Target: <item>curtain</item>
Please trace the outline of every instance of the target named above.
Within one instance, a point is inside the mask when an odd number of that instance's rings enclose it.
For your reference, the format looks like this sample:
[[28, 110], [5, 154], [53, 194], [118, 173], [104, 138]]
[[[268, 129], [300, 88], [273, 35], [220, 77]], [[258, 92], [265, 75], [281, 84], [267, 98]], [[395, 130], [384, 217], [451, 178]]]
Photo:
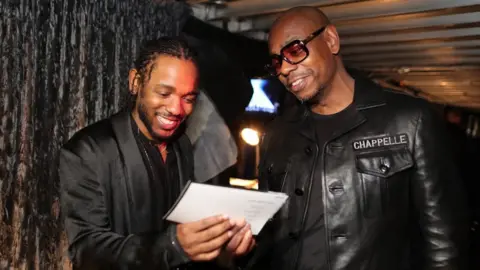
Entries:
[[187, 3], [175, 1], [105, 0], [0, 0], [0, 7], [0, 223], [0, 269], [69, 269], [69, 264], [66, 255], [66, 247], [58, 201], [57, 154], [60, 147], [79, 129], [121, 110], [123, 98], [127, 92], [128, 71], [143, 40], [166, 35], [178, 34], [190, 12]]
[[199, 182], [205, 182], [217, 176], [237, 162], [238, 149], [234, 139], [228, 127], [219, 113], [211, 99], [205, 91], [201, 90], [196, 103], [195, 109], [187, 121], [186, 133], [190, 140], [194, 146], [194, 172], [195, 180]]

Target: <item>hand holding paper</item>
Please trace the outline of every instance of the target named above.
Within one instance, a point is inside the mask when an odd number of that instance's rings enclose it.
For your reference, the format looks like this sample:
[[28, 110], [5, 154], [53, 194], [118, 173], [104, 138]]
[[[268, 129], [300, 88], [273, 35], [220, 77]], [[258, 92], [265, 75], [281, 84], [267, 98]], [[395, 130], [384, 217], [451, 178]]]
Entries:
[[281, 193], [257, 191], [217, 186], [192, 182], [188, 183], [176, 203], [165, 216], [165, 219], [173, 222], [182, 223], [194, 222], [211, 216], [220, 215], [226, 215], [234, 220], [244, 218], [251, 227], [251, 231], [255, 236], [259, 233], [265, 224], [282, 206], [286, 202], [288, 195]]
[[222, 246], [229, 241], [232, 236], [232, 234], [230, 230], [234, 225], [231, 220], [224, 216], [214, 216], [191, 223], [179, 224], [177, 227], [177, 237], [180, 244], [184, 251], [192, 261], [209, 261], [215, 258], [220, 254]]
[[225, 248], [228, 253], [232, 256], [242, 256], [248, 254], [253, 248], [256, 244], [255, 239], [252, 234], [250, 224], [248, 224], [244, 221], [239, 223], [237, 221], [234, 231], [233, 230], [234, 236], [229, 241]]

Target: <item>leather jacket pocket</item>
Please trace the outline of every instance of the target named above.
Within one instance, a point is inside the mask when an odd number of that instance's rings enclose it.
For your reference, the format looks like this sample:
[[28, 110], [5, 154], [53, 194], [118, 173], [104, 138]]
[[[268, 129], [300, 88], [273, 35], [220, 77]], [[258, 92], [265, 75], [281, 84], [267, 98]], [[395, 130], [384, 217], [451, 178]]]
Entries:
[[389, 183], [393, 182], [394, 178], [405, 177], [403, 173], [413, 166], [412, 156], [406, 147], [390, 149], [356, 154], [356, 167], [361, 179], [363, 207], [364, 216], [370, 218], [385, 215], [389, 204]]
[[[286, 185], [287, 185], [287, 177], [289, 177], [289, 172], [291, 165], [291, 160], [283, 161], [277, 161], [266, 161], [264, 165], [260, 171], [260, 176], [261, 180], [266, 182], [265, 188], [269, 191], [280, 192], [288, 193], [289, 189]], [[281, 209], [272, 217], [269, 222], [273, 227], [276, 235], [281, 234], [282, 230], [289, 227], [284, 224], [289, 224], [290, 216], [290, 206], [291, 202], [289, 198]]]
[[285, 164], [281, 164], [271, 163], [264, 167], [264, 168], [260, 173], [263, 181], [267, 181], [267, 190], [269, 191], [280, 192], [284, 191], [285, 182], [287, 177], [290, 166], [290, 162], [286, 162]]

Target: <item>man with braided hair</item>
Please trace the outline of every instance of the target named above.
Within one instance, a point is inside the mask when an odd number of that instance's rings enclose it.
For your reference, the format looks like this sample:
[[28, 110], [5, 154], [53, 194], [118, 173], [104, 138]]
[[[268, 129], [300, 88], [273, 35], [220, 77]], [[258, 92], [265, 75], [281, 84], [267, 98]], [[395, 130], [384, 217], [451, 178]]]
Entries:
[[69, 244], [69, 253], [75, 269], [216, 269], [219, 254], [226, 254], [221, 258], [232, 258], [249, 252], [255, 244], [248, 225], [243, 221], [235, 221], [223, 216], [215, 216], [189, 224], [172, 224], [162, 218], [174, 203], [186, 182], [193, 179], [192, 147], [184, 132], [185, 119], [192, 113], [198, 93], [196, 89], [198, 74], [194, 51], [180, 38], [165, 38], [147, 42], [141, 51], [133, 69], [129, 73], [129, 89], [132, 101], [126, 110], [87, 127], [76, 133], [62, 149], [60, 154], [59, 175], [61, 183], [61, 202]]

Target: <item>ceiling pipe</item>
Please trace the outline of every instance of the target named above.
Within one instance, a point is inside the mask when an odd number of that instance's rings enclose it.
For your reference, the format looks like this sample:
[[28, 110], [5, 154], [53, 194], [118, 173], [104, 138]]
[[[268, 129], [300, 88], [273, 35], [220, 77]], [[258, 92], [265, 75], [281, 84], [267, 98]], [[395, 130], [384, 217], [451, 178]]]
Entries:
[[191, 5], [193, 15], [197, 18], [203, 21], [209, 21], [215, 18], [216, 18], [216, 14], [218, 13], [219, 7], [216, 5], [211, 5], [207, 4], [203, 5], [199, 4], [195, 4]]
[[[380, 24], [373, 22], [366, 24], [349, 24], [345, 25], [341, 24], [336, 27], [340, 35], [340, 36], [355, 33], [364, 33], [380, 31], [395, 30], [419, 27], [425, 27], [442, 25], [447, 24], [451, 25], [463, 23], [469, 23], [476, 22], [480, 16], [480, 12], [474, 12], [474, 13], [439, 16], [406, 20], [393, 20]], [[226, 22], [218, 20], [208, 22], [217, 27], [221, 27], [223, 28], [226, 23], [226, 29], [231, 32], [236, 33], [255, 31], [262, 31], [267, 32], [268, 30], [261, 26], [269, 23], [264, 21], [270, 20], [266, 17], [261, 17], [254, 19], [242, 19], [232, 18]], [[263, 40], [267, 39], [269, 35], [261, 35], [258, 39]]]
[[399, 73], [397, 74], [416, 72], [447, 72], [470, 71], [479, 71], [480, 67], [475, 65], [469, 66], [459, 66], [455, 67], [449, 66], [415, 66], [405, 67], [385, 67], [369, 68], [365, 69], [370, 72], [377, 73]]
[[262, 14], [271, 14], [264, 16], [256, 16], [256, 18], [251, 18], [253, 26], [257, 29], [268, 29], [276, 18], [278, 12], [297, 6], [303, 5], [320, 7], [323, 12], [333, 21], [341, 19], [344, 20], [367, 18], [379, 16], [394, 15], [417, 12], [424, 12], [433, 8], [438, 9], [454, 8], [472, 5], [479, 4], [478, 0], [425, 0], [421, 1], [411, 0], [406, 1], [402, 0], [382, 1], [355, 1], [345, 0], [333, 1], [319, 0], [264, 0], [255, 2], [245, 1], [240, 1], [229, 3], [226, 7], [221, 7], [206, 5], [201, 5], [206, 9], [211, 9], [207, 12], [198, 10], [198, 7], [193, 9], [194, 15], [203, 20], [217, 20], [234, 17], [239, 18]]

